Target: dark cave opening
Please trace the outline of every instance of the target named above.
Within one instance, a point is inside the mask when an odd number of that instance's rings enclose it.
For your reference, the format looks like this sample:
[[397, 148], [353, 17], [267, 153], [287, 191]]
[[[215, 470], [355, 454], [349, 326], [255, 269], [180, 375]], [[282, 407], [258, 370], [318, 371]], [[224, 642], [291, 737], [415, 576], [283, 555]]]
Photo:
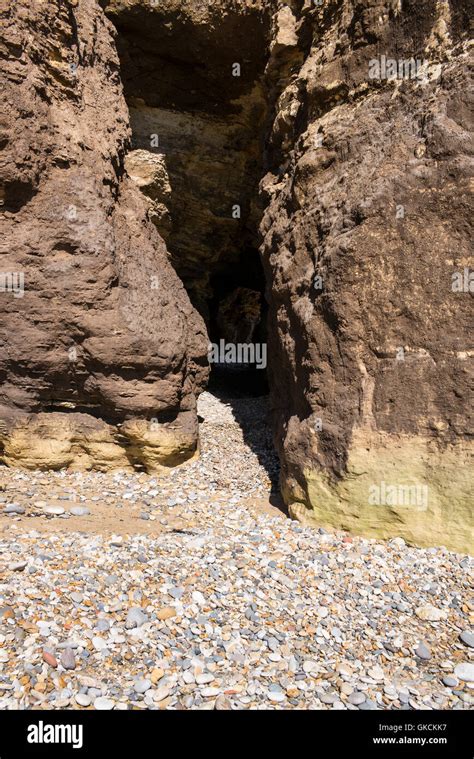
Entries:
[[126, 158], [126, 169], [148, 199], [149, 216], [166, 242], [171, 261], [192, 302], [206, 322], [211, 349], [209, 354], [211, 371], [209, 389], [236, 397], [268, 394], [267, 374], [265, 277], [259, 253], [258, 229], [262, 211], [259, 205], [258, 186], [262, 173], [268, 105], [262, 79], [268, 57], [269, 15], [254, 7], [227, 14], [225, 24], [213, 20], [213, 6], [208, 6], [202, 25], [188, 22], [185, 14], [178, 14], [169, 7], [155, 6], [148, 10], [135, 6], [109, 14], [118, 31], [117, 43], [125, 95], [129, 109], [132, 132], [132, 147]]
[[265, 298], [265, 279], [258, 251], [253, 248], [248, 248], [243, 250], [234, 266], [224, 266], [213, 273], [210, 281], [213, 295], [208, 304], [209, 321], [208, 328], [210, 343], [214, 346], [220, 346], [224, 340], [226, 345], [250, 346], [247, 351], [250, 355], [241, 355], [241, 358], [252, 358], [256, 360], [211, 363], [209, 390], [218, 392], [231, 394], [236, 397], [266, 395], [268, 391], [266, 346], [267, 340], [267, 304]]

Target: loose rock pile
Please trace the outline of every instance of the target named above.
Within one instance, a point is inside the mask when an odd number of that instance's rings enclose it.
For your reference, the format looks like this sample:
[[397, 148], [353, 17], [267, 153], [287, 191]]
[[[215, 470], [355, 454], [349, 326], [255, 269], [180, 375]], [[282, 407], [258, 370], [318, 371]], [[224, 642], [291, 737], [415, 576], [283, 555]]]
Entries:
[[[191, 709], [437, 709], [465, 709], [472, 705], [474, 684], [473, 634], [470, 630], [474, 609], [470, 588], [471, 559], [444, 549], [412, 549], [399, 538], [386, 543], [308, 528], [287, 519], [266, 501], [277, 470], [265, 421], [265, 403], [260, 399], [239, 401], [256, 422], [247, 436], [253, 449], [247, 447], [229, 406], [207, 393], [200, 401], [202, 457], [162, 479], [142, 474], [28, 473], [10, 470], [2, 471], [0, 563], [0, 708]], [[118, 529], [110, 531], [104, 513]], [[245, 413], [234, 404], [235, 415]]]

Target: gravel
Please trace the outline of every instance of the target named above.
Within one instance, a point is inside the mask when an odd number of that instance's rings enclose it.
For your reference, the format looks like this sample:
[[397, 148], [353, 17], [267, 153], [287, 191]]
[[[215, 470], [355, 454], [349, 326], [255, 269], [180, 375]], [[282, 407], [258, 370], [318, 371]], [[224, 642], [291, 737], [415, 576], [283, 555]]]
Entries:
[[[202, 456], [159, 477], [138, 472], [92, 473], [2, 471], [0, 504], [18, 503], [23, 510], [0, 517], [0, 709], [313, 709], [472, 709], [474, 670], [469, 633], [474, 607], [471, 594], [472, 559], [441, 548], [413, 548], [397, 538], [387, 542], [348, 536], [345, 532], [313, 529], [287, 519], [268, 499], [279, 472], [266, 419], [266, 400], [252, 399], [230, 404], [207, 393], [200, 399]], [[73, 530], [65, 513], [45, 514], [45, 507], [66, 496], [90, 512]], [[114, 533], [106, 529], [100, 509], [107, 509]], [[234, 417], [246, 419], [246, 440]], [[22, 572], [12, 568], [27, 561]]]

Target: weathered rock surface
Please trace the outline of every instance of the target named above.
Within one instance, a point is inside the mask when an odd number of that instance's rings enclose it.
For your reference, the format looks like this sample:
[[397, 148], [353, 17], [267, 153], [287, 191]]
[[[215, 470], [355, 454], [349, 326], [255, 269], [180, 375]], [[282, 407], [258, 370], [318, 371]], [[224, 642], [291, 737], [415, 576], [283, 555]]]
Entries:
[[112, 26], [94, 0], [54, 0], [50, 2], [12, 3], [2, 12], [2, 53], [6, 84], [2, 123], [3, 150], [1, 180], [3, 195], [1, 271], [24, 277], [24, 293], [5, 286], [0, 294], [0, 460], [11, 465], [47, 468], [74, 466], [103, 469], [141, 464], [149, 468], [177, 463], [193, 455], [197, 444], [196, 396], [205, 383], [207, 338], [203, 322], [192, 307], [182, 285], [168, 261], [165, 245], [148, 220], [145, 200], [123, 168], [130, 137], [127, 108], [123, 97]]
[[[107, 468], [139, 463], [149, 469], [181, 462], [196, 451], [197, 429], [195, 399], [205, 381], [207, 342], [204, 324], [191, 305], [173, 266], [211, 329], [228, 330], [236, 291], [261, 291], [255, 252], [259, 246], [267, 280], [269, 373], [275, 421], [275, 439], [282, 463], [282, 490], [292, 515], [303, 521], [381, 537], [398, 536], [423, 545], [443, 544], [458, 551], [472, 551], [470, 382], [473, 356], [469, 338], [472, 304], [469, 191], [473, 149], [468, 112], [467, 2], [327, 0], [323, 3], [221, 0], [206, 5], [196, 0], [101, 0], [102, 12], [93, 0], [52, 1], [45, 10], [42, 3], [18, 4], [5, 13], [7, 104], [3, 114], [5, 222], [1, 271], [25, 274], [25, 293], [1, 291], [0, 454], [8, 465]], [[396, 61], [396, 73], [387, 75], [387, 59]]]
[[[471, 264], [472, 209], [469, 205], [473, 145], [468, 112], [467, 3], [431, 3], [373, 1], [369, 3], [325, 2], [320, 6], [281, 11], [287, 26], [286, 62], [270, 61], [267, 73], [283, 84], [270, 137], [268, 172], [261, 184], [268, 202], [261, 228], [270, 313], [269, 362], [277, 423], [275, 439], [282, 459], [284, 495], [292, 514], [302, 521], [341, 527], [374, 536], [400, 535], [421, 545], [443, 544], [464, 552], [473, 550], [472, 463], [472, 425], [468, 399], [473, 360], [468, 327], [472, 314], [472, 291], [453, 289], [454, 275]], [[372, 80], [369, 68], [382, 57], [423, 61], [419, 79]], [[310, 38], [304, 63], [291, 67], [291, 60]]]

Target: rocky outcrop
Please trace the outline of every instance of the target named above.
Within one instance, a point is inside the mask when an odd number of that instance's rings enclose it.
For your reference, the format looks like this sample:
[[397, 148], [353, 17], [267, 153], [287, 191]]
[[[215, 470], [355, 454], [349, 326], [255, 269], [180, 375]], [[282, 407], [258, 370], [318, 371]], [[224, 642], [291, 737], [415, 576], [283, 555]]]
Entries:
[[6, 84], [1, 136], [3, 146], [1, 176], [3, 194], [0, 311], [0, 460], [10, 465], [47, 468], [74, 466], [104, 469], [116, 466], [160, 467], [178, 463], [193, 455], [197, 446], [196, 396], [206, 383], [207, 334], [168, 258], [164, 243], [147, 217], [146, 201], [123, 169], [130, 138], [127, 108], [123, 97], [112, 26], [94, 0], [55, 0], [11, 3], [2, 12], [2, 53]]
[[268, 141], [272, 154], [261, 186], [268, 203], [262, 226], [269, 309], [271, 385], [277, 423], [275, 439], [281, 454], [283, 494], [292, 514], [304, 522], [342, 528], [382, 538], [397, 534], [423, 545], [444, 544], [461, 551], [473, 551], [472, 462], [472, 420], [469, 401], [473, 354], [469, 331], [473, 286], [454, 284], [471, 264], [472, 212], [469, 202], [473, 145], [468, 114], [467, 6], [461, 2], [371, 2], [325, 2], [320, 5], [292, 3], [293, 13], [284, 12], [295, 34], [287, 34], [287, 58], [311, 36], [304, 63], [284, 79]]
[[282, 492], [292, 515], [307, 523], [337, 527], [380, 538], [398, 534], [416, 543], [472, 551], [473, 510], [469, 500], [472, 423], [469, 419], [472, 354], [468, 328], [472, 310], [469, 185], [472, 180], [472, 137], [468, 129], [468, 5], [461, 0], [295, 0], [286, 3], [269, 0], [101, 0], [102, 13], [93, 0], [52, 1], [46, 12], [42, 3], [19, 4], [6, 11], [5, 53], [8, 90], [4, 121], [4, 239], [2, 308], [1, 405], [3, 461], [31, 466], [169, 466], [195, 453], [197, 436], [195, 398], [205, 383], [207, 339], [202, 314], [212, 337], [266, 334], [257, 321], [261, 279], [257, 247], [264, 265], [268, 314], [268, 360], [276, 442], [282, 465]]

